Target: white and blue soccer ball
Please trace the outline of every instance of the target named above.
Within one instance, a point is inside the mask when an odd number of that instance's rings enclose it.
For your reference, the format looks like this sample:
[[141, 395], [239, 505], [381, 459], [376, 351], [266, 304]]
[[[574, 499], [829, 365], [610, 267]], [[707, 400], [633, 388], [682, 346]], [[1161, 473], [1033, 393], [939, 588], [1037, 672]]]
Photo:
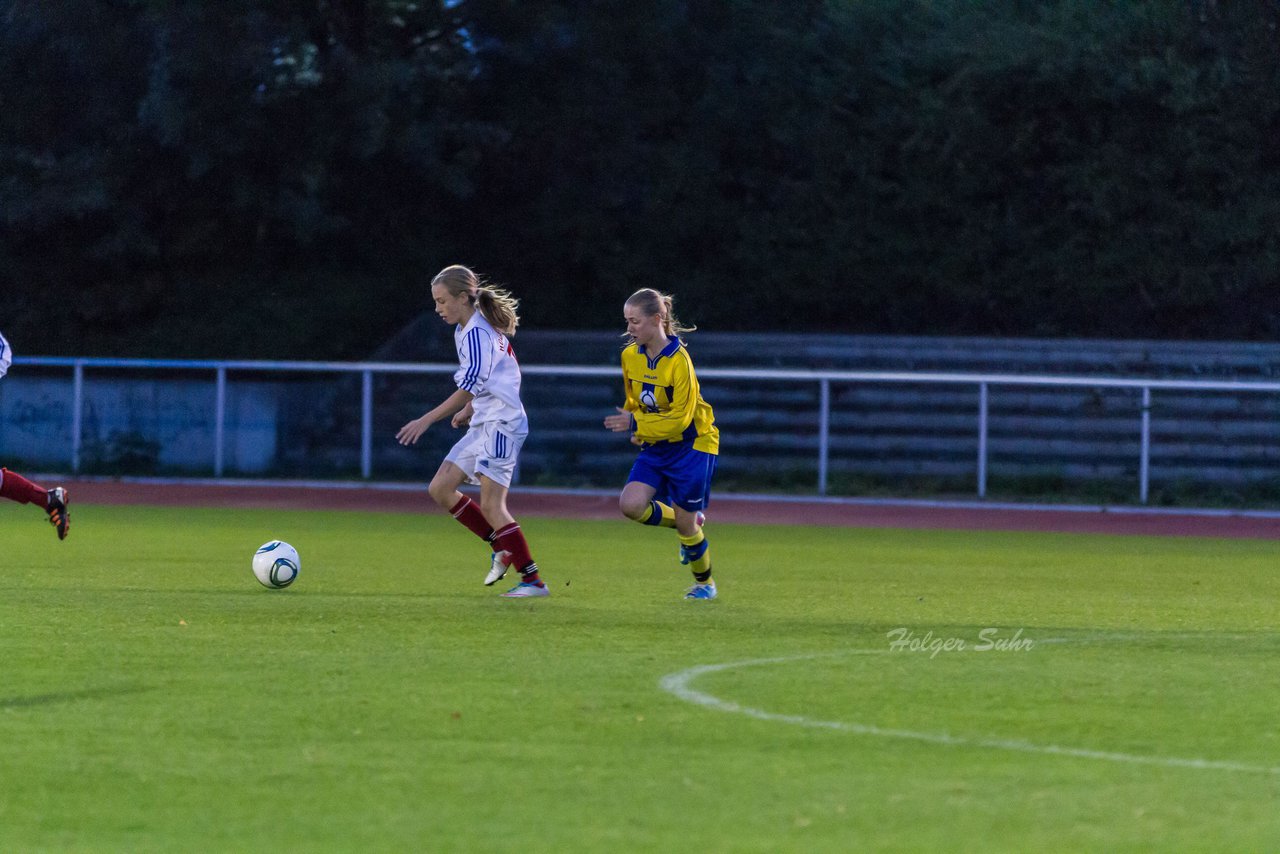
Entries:
[[253, 556], [252, 567], [254, 575], [263, 586], [273, 589], [281, 589], [287, 587], [295, 581], [300, 571], [300, 559], [297, 550], [287, 542], [272, 540], [259, 547]]

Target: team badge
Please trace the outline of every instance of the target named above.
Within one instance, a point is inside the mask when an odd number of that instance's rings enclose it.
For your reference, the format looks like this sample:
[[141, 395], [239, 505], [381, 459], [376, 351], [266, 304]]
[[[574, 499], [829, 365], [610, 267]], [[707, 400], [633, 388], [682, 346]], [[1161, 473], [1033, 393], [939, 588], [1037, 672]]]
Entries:
[[648, 412], [655, 413], [659, 411], [656, 398], [655, 392], [653, 388], [646, 387], [642, 391], [639, 397], [640, 404], [645, 407]]

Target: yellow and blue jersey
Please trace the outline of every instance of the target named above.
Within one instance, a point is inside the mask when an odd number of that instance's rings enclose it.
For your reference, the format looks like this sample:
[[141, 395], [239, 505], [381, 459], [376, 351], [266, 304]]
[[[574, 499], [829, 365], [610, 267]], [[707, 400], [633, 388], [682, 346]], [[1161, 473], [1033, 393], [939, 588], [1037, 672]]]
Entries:
[[714, 455], [718, 453], [719, 433], [714, 421], [714, 412], [702, 397], [691, 358], [680, 340], [673, 338], [661, 352], [653, 355], [646, 353], [641, 345], [633, 342], [622, 351], [621, 360], [625, 391], [624, 409], [632, 414], [635, 437], [646, 444], [674, 443], [679, 444], [691, 443], [693, 449]]

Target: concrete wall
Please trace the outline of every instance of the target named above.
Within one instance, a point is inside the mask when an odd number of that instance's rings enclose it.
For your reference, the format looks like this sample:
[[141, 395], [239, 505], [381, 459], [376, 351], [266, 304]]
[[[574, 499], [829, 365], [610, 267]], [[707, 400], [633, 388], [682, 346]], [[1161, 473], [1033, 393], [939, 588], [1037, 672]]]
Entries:
[[[144, 380], [118, 376], [86, 378], [81, 428], [81, 470], [111, 473], [114, 468], [134, 473], [211, 471], [213, 467], [215, 392], [213, 381], [168, 378], [162, 373]], [[31, 378], [14, 371], [0, 385], [0, 459], [18, 461], [65, 470], [71, 454], [72, 388], [68, 371], [61, 377], [50, 371]], [[277, 454], [280, 388], [272, 383], [259, 381], [229, 384], [226, 405], [224, 463], [228, 470], [249, 474], [267, 473], [274, 467]]]

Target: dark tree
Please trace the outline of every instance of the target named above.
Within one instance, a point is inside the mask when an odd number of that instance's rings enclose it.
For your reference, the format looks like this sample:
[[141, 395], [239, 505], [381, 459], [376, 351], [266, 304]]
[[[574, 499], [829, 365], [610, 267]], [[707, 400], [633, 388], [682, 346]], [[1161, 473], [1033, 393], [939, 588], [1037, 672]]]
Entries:
[[193, 2], [0, 0], [0, 325], [23, 352], [360, 358], [427, 306], [426, 281], [440, 265], [469, 262], [520, 292], [530, 327], [615, 326], [622, 298], [643, 284], [677, 292], [685, 313], [706, 329], [796, 329], [896, 333], [1271, 339], [1280, 329], [1280, 70], [1276, 2], [1053, 0], [1008, 3], [965, 0], [683, 0], [575, 2], [328, 0]]

